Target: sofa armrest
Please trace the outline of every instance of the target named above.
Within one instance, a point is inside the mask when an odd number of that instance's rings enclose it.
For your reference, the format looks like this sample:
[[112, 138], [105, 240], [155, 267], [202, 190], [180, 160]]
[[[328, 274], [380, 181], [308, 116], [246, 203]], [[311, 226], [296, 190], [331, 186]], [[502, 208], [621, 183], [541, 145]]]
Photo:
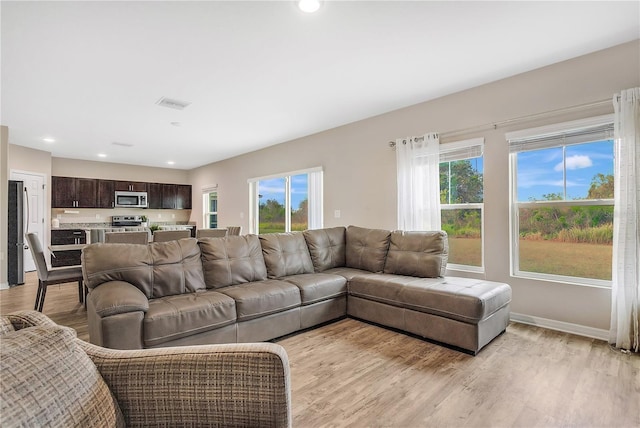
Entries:
[[45, 315], [40, 312], [31, 310], [23, 310], [25, 311], [20, 311], [6, 315], [15, 330], [19, 330], [24, 328], [36, 326], [57, 326], [57, 324]]
[[142, 291], [130, 283], [122, 281], [111, 281], [102, 284], [98, 287], [91, 290], [88, 297], [91, 301], [96, 314], [103, 318], [123, 313], [139, 311], [146, 312], [150, 306], [147, 298]]
[[194, 425], [284, 427], [291, 426], [290, 372], [287, 354], [280, 345], [270, 343], [210, 345], [123, 351], [103, 348], [85, 342], [79, 341], [98, 369], [116, 398], [125, 417], [127, 426], [185, 426]]

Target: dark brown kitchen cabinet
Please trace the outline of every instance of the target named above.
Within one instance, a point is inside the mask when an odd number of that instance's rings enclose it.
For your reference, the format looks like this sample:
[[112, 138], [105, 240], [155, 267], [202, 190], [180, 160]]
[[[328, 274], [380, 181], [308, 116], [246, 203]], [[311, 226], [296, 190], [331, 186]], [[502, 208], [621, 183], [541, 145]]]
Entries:
[[122, 181], [115, 181], [115, 186], [114, 191], [128, 191], [143, 192], [147, 191], [147, 184], [149, 183], [144, 182]]
[[161, 208], [166, 209], [176, 209], [176, 196], [177, 186], [174, 184], [162, 184], [162, 204]]
[[81, 229], [51, 229], [51, 243], [53, 246], [62, 245], [75, 245], [86, 244], [86, 232]]
[[52, 247], [63, 246], [71, 246], [67, 248], [69, 249], [59, 248], [51, 252], [51, 263], [52, 267], [71, 266], [81, 264], [81, 249], [77, 248], [77, 246], [86, 244], [86, 231], [79, 229], [51, 230], [51, 241]]
[[166, 209], [191, 209], [192, 205], [191, 197], [192, 197], [191, 185], [169, 184], [162, 184], [162, 203], [161, 208]]
[[111, 208], [115, 207], [115, 182], [112, 180], [103, 180], [99, 179], [97, 184], [98, 190], [96, 208]]
[[176, 202], [175, 209], [192, 209], [192, 185], [176, 185]]
[[52, 176], [52, 207], [57, 208], [95, 208], [97, 200], [97, 179], [66, 177], [62, 177]]
[[148, 208], [153, 209], [162, 209], [162, 193], [163, 185], [160, 183], [147, 183], [148, 200]]

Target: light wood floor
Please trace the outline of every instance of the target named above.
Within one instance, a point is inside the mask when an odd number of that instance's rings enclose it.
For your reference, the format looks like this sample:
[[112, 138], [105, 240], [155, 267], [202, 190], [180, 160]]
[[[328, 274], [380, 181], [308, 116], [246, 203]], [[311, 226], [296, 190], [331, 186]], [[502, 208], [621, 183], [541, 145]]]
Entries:
[[[475, 357], [352, 319], [347, 319], [277, 341], [287, 350], [291, 366], [294, 427], [512, 427], [640, 427], [640, 356], [612, 351], [605, 342], [515, 323]], [[77, 301], [77, 287], [73, 284], [49, 287], [43, 312], [57, 322], [75, 328], [82, 339], [87, 339], [86, 312]], [[24, 285], [0, 292], [0, 313], [33, 308], [37, 278], [32, 272]]]

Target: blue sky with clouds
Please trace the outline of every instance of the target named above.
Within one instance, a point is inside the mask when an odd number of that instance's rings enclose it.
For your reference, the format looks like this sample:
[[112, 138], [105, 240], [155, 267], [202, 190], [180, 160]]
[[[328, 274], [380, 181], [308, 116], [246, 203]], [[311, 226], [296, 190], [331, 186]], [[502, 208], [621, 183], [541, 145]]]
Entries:
[[[562, 194], [564, 185], [563, 171], [564, 167], [562, 147], [554, 148], [519, 153], [517, 163], [517, 193], [519, 201], [544, 200], [543, 194], [557, 193]], [[566, 146], [566, 199], [582, 199], [586, 197], [593, 178], [597, 174], [613, 174], [613, 140], [607, 140], [598, 142]]]
[[[285, 199], [285, 178], [274, 178], [273, 179], [261, 180], [258, 187], [258, 194], [263, 196], [260, 199], [261, 202], [271, 199], [275, 199], [280, 203], [284, 205]], [[301, 201], [308, 198], [308, 174], [302, 174], [298, 175], [292, 176], [291, 183], [291, 196], [292, 206], [295, 210], [298, 208]]]

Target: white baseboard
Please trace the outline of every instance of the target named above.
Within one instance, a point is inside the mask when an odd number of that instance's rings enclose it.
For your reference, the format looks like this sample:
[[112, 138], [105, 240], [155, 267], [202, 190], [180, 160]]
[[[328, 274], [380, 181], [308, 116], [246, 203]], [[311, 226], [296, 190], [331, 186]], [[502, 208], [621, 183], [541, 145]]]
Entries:
[[8, 284], [8, 283], [4, 282], [6, 283], [0, 283], [0, 290], [5, 290], [10, 288]]
[[609, 331], [581, 325], [554, 320], [511, 312], [510, 317], [511, 321], [545, 328], [549, 329], [573, 334], [601, 340], [608, 341], [609, 337]]

